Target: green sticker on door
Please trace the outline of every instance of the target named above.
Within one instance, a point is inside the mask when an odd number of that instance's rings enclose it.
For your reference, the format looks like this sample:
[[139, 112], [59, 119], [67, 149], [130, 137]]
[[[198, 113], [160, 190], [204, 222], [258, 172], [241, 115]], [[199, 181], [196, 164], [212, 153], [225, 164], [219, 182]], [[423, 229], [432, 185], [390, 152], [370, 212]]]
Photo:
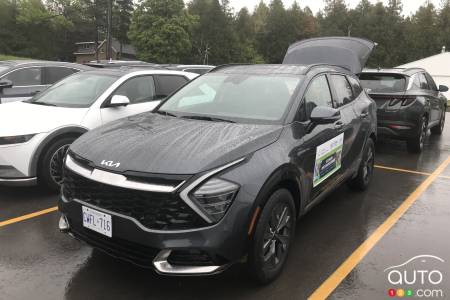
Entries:
[[316, 152], [316, 157], [315, 161], [313, 183], [314, 188], [328, 178], [338, 170], [340, 169], [341, 165], [342, 152], [344, 136], [344, 132], [334, 138], [318, 146]]

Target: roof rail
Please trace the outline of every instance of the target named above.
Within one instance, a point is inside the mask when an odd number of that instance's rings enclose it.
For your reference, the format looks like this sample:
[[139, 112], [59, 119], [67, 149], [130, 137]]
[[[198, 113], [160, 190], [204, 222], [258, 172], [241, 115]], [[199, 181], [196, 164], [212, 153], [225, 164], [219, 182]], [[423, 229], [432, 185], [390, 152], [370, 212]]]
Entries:
[[313, 64], [309, 65], [305, 71], [305, 73], [309, 72], [312, 68], [323, 66], [326, 66], [337, 67], [345, 69], [349, 71], [351, 71], [351, 69], [347, 67], [339, 65], [332, 64], [320, 63], [316, 63], [318, 64]]
[[233, 66], [237, 66], [254, 65], [250, 63], [228, 63], [230, 64], [225, 64], [217, 66], [210, 70], [208, 73], [210, 73], [224, 68]]

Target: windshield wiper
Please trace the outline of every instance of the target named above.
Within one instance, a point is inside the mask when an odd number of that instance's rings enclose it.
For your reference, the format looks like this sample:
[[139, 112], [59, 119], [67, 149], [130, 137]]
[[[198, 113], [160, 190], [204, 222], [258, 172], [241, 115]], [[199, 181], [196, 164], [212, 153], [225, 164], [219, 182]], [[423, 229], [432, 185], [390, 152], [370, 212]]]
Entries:
[[153, 113], [155, 113], [167, 116], [178, 117], [178, 116], [172, 113], [167, 112], [167, 111], [158, 110]]
[[188, 116], [181, 116], [181, 118], [189, 119], [200, 120], [210, 121], [219, 122], [235, 123], [237, 122], [227, 119], [218, 118], [214, 117], [206, 116], [186, 115]]
[[51, 103], [39, 102], [34, 101], [30, 101], [29, 103], [38, 105], [51, 106], [58, 106], [56, 105]]

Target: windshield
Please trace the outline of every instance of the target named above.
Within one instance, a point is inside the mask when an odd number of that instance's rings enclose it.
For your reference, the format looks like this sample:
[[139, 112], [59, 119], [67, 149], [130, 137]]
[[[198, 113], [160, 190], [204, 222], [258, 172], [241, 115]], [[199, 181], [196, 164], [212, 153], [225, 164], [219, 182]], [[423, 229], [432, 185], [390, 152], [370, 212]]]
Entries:
[[382, 74], [374, 73], [376, 74], [367, 73], [363, 73], [358, 76], [363, 87], [371, 90], [370, 92], [377, 93], [387, 93], [400, 92], [405, 91], [406, 87], [406, 79], [403, 75], [399, 74]]
[[2, 64], [0, 64], [0, 73], [1, 73], [11, 68], [10, 67], [10, 66]]
[[30, 103], [45, 105], [64, 107], [74, 107], [85, 108], [90, 107], [101, 94], [114, 82], [118, 79], [116, 76], [104, 74], [82, 73], [78, 73], [62, 80], [36, 96], [30, 100]]
[[158, 109], [177, 116], [202, 116], [225, 120], [231, 120], [235, 122], [249, 122], [278, 123], [282, 118], [289, 105], [291, 97], [303, 77], [299, 76], [261, 75], [229, 74], [211, 74], [204, 75], [191, 82], [170, 98]]

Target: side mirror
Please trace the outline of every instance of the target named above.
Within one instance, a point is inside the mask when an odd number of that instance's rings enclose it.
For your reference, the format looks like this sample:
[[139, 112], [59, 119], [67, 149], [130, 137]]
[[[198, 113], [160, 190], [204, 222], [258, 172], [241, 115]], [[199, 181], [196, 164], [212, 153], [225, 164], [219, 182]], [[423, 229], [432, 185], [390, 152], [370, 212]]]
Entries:
[[439, 92], [445, 92], [449, 91], [449, 88], [447, 86], [443, 85], [439, 85], [439, 89], [438, 87]]
[[326, 124], [333, 123], [341, 118], [340, 111], [328, 106], [317, 106], [312, 110], [310, 118], [311, 122], [312, 122], [316, 124]]
[[117, 107], [126, 106], [130, 104], [130, 101], [128, 97], [123, 95], [114, 95], [111, 99], [110, 103], [109, 103], [108, 107]]
[[13, 82], [9, 80], [5, 79], [4, 79], [0, 81], [0, 89], [7, 88], [11, 88], [13, 86]]

